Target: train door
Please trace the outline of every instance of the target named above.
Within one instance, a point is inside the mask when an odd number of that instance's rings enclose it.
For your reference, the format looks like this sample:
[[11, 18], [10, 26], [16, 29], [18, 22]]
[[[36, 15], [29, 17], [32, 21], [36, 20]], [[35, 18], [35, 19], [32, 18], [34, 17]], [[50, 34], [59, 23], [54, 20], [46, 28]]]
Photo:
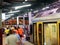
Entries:
[[41, 22], [37, 22], [37, 39], [38, 45], [43, 45], [43, 23]]
[[58, 45], [60, 45], [60, 21], [58, 21]]
[[37, 45], [37, 24], [35, 23], [33, 23], [33, 31], [34, 29], [33, 33], [34, 31], [33, 35], [33, 39], [34, 45]]
[[55, 22], [51, 22], [49, 23], [44, 23], [44, 45], [58, 45], [58, 36], [57, 23]]

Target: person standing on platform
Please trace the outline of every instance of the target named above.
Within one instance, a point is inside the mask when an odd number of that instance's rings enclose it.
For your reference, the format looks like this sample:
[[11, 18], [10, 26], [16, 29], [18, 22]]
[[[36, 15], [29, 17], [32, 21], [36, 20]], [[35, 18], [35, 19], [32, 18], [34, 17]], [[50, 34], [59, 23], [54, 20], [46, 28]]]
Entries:
[[18, 28], [18, 34], [20, 35], [20, 39], [21, 45], [22, 45], [22, 39], [24, 32], [23, 28], [19, 27]]
[[20, 37], [23, 37], [24, 32], [23, 28], [19, 27], [18, 30], [18, 34], [19, 32]]
[[6, 28], [4, 32], [6, 36], [9, 36], [9, 30], [10, 32], [9, 28]]
[[22, 45], [26, 45], [26, 36], [27, 35], [23, 34], [22, 41]]
[[20, 45], [20, 41], [17, 37], [14, 30], [10, 30], [10, 35], [6, 37], [5, 41], [5, 45]]

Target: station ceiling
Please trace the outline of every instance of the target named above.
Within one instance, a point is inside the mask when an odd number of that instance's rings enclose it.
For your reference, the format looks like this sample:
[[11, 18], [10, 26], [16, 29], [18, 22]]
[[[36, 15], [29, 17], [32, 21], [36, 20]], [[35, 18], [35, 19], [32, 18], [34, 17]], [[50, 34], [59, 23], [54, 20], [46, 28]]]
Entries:
[[[3, 10], [3, 12], [7, 12], [11, 10], [12, 9], [13, 10], [15, 10], [10, 7], [16, 6], [27, 4], [31, 4], [33, 5], [27, 8], [28, 9], [34, 9], [39, 7], [40, 8], [43, 6], [50, 4], [57, 1], [58, 0], [52, 0], [54, 1], [50, 0], [43, 0], [31, 1], [26, 2], [23, 4], [23, 1], [15, 0], [4, 0], [3, 4], [2, 2], [3, 8], [2, 12]], [[20, 10], [21, 10], [21, 9], [20, 8]], [[22, 10], [23, 10], [23, 9], [22, 8]]]
[[10, 10], [15, 11], [15, 9], [11, 7], [17, 6], [21, 6], [27, 4], [31, 4], [31, 6], [19, 9], [17, 9], [21, 11], [17, 13], [13, 13], [15, 14], [11, 17], [14, 17], [15, 15], [15, 17], [19, 15], [22, 15], [27, 12], [31, 11], [31, 9], [34, 10], [40, 9], [45, 6], [57, 1], [59, 0], [29, 0], [25, 2], [24, 0], [3, 0], [2, 5], [2, 13], [4, 13], [8, 14], [8, 13]]

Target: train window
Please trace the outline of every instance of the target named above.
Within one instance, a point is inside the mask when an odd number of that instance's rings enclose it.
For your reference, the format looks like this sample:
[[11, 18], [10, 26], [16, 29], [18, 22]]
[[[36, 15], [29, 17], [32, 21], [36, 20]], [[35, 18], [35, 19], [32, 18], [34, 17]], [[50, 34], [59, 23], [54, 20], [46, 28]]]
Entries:
[[40, 23], [38, 27], [39, 27], [39, 33], [42, 33], [42, 25]]
[[32, 34], [32, 28], [33, 28], [31, 24], [30, 26], [30, 34]]
[[39, 24], [38, 28], [39, 26], [39, 39], [40, 45], [42, 45], [42, 24]]

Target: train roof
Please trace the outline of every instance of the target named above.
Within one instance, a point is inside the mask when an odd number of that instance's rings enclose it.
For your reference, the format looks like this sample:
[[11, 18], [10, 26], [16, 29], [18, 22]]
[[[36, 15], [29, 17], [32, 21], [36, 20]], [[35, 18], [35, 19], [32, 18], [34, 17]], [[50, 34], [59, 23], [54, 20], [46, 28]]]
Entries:
[[33, 18], [32, 20], [33, 24], [35, 22], [44, 21], [42, 22], [51, 21], [56, 21], [60, 19], [60, 13], [53, 13], [55, 14], [51, 14], [47, 16], [37, 18]]

